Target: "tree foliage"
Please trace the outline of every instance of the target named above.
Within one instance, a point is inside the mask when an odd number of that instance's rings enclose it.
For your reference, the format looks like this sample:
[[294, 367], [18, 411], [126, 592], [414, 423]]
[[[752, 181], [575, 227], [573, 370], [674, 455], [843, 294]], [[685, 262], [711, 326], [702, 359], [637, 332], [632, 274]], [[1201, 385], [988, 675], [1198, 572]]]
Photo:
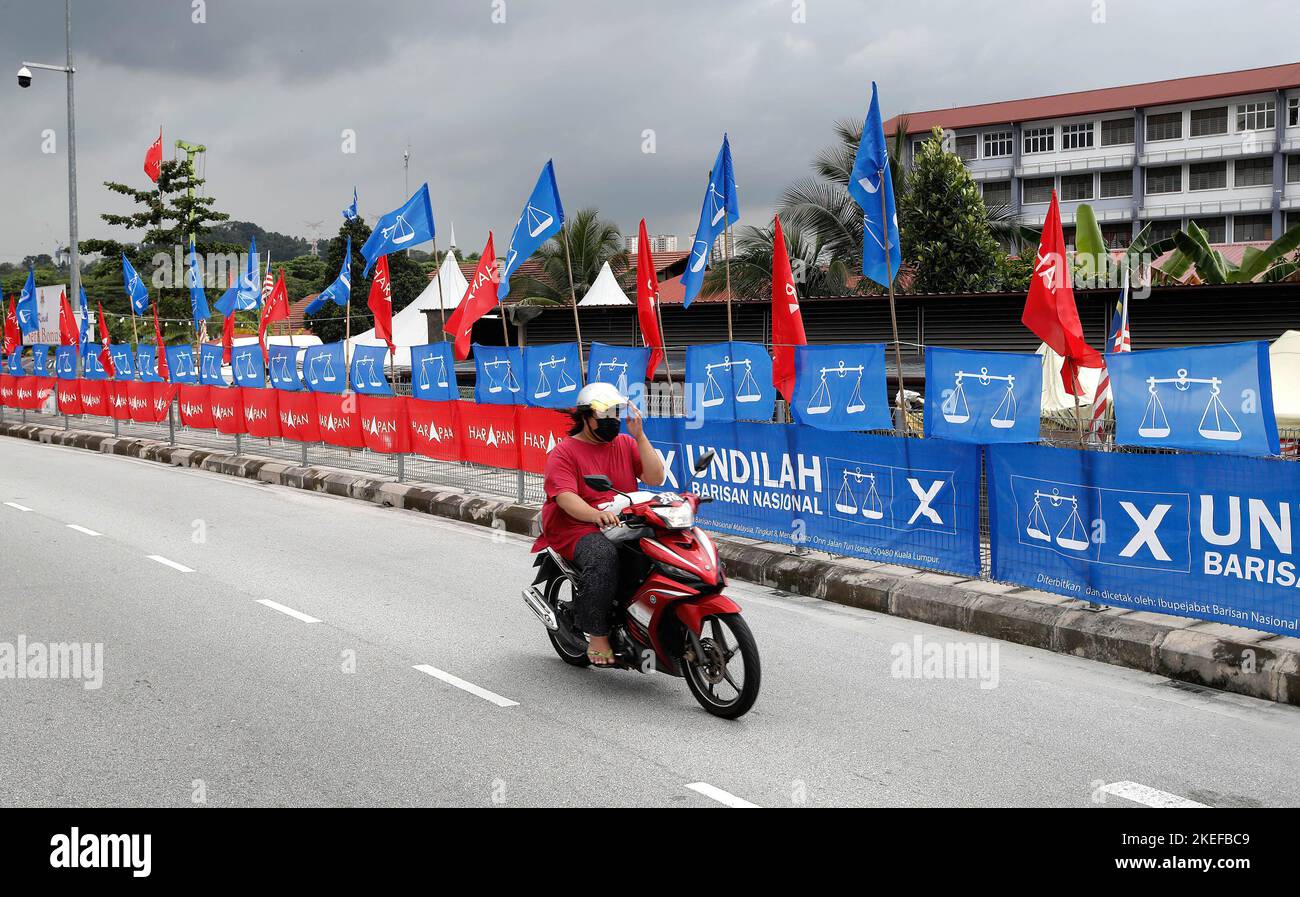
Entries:
[[[843, 260], [832, 257], [824, 264], [818, 262], [829, 255], [816, 232], [796, 223], [782, 228], [796, 286], [800, 299], [816, 296], [840, 296], [846, 294], [846, 285], [850, 270]], [[733, 295], [748, 299], [765, 299], [771, 296], [775, 226], [771, 225], [763, 228], [743, 227], [736, 229], [735, 254], [731, 260], [730, 275]], [[701, 293], [705, 295], [725, 295], [726, 271], [722, 264], [716, 264], [706, 273]]]
[[624, 241], [618, 225], [601, 218], [596, 208], [584, 208], [566, 220], [562, 228], [563, 239], [568, 241], [569, 255], [566, 259], [565, 246], [559, 235], [543, 244], [537, 251], [536, 256], [542, 268], [538, 276], [522, 275], [511, 278], [511, 296], [519, 296], [522, 301], [541, 299], [568, 305], [571, 301], [568, 259], [572, 261], [572, 279], [573, 293], [580, 301], [591, 287], [605, 263], [610, 263], [612, 272], [627, 286], [625, 274], [629, 273], [630, 257], [624, 246]]

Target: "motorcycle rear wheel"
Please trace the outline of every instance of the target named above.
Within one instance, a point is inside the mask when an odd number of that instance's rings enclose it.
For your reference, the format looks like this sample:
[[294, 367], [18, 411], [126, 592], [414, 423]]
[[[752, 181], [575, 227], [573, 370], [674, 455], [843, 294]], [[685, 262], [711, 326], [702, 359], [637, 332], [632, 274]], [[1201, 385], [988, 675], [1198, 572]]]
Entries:
[[[750, 710], [755, 702], [761, 685], [761, 665], [756, 642], [747, 624], [739, 614], [718, 614], [703, 618], [700, 639], [706, 656], [693, 662], [683, 658], [683, 672], [689, 689], [704, 709], [716, 716], [727, 719], [736, 719]], [[742, 663], [733, 666], [737, 658]]]
[[587, 645], [585, 635], [574, 623], [572, 615], [572, 582], [568, 576], [558, 576], [549, 583], [545, 598], [555, 614], [556, 619], [563, 632], [555, 632], [547, 629], [547, 635], [556, 652], [564, 662], [577, 667], [586, 667], [591, 665], [587, 652]]

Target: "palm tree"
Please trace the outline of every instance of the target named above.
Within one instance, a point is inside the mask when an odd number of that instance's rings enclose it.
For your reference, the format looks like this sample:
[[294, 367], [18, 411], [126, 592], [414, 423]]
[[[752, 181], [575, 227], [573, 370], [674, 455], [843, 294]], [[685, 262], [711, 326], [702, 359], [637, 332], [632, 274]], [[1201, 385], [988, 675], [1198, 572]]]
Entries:
[[[595, 281], [604, 264], [608, 262], [616, 276], [628, 268], [629, 259], [620, 230], [614, 223], [601, 219], [597, 208], [583, 208], [563, 224], [563, 239], [567, 241], [572, 265], [572, 289], [580, 301]], [[538, 301], [568, 304], [571, 299], [568, 259], [559, 235], [542, 245], [536, 253], [542, 270], [539, 276], [523, 275], [511, 279], [512, 292], [518, 289], [525, 302]]]
[[[816, 233], [798, 224], [792, 224], [783, 228], [797, 290], [801, 299], [812, 296], [845, 295], [850, 268], [842, 259], [827, 258], [826, 248]], [[733, 295], [751, 298], [763, 298], [771, 296], [774, 237], [774, 224], [763, 228], [741, 227], [736, 231], [736, 253], [731, 260], [731, 283]], [[703, 295], [726, 294], [726, 271], [723, 265], [714, 265], [706, 274], [701, 291]]]

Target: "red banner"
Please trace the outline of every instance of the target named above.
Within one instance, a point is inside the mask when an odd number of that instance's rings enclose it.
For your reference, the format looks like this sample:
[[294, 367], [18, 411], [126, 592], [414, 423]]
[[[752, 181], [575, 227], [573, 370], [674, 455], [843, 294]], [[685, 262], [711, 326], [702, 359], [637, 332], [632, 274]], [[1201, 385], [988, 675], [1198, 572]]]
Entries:
[[105, 399], [108, 404], [110, 416], [118, 420], [131, 420], [130, 397], [129, 390], [132, 382], [126, 381], [106, 381], [105, 386]]
[[108, 416], [109, 410], [106, 394], [107, 381], [100, 380], [78, 379], [77, 383], [82, 411], [83, 414], [102, 416]]
[[360, 416], [357, 412], [357, 397], [353, 395], [345, 396], [340, 394], [314, 393], [316, 404], [316, 416], [321, 440], [334, 446], [353, 448], [364, 448], [365, 444], [360, 427]]
[[209, 402], [209, 392], [211, 388], [204, 385], [180, 384], [179, 390], [178, 406], [182, 423], [186, 426], [204, 429], [212, 429], [214, 425]]
[[381, 396], [361, 395], [357, 397], [362, 435], [366, 447], [372, 451], [389, 454], [410, 452], [409, 426], [406, 421], [406, 402], [404, 398]]
[[459, 461], [461, 457], [458, 416], [459, 401], [428, 401], [406, 398], [406, 414], [408, 423], [410, 451], [439, 460]]
[[15, 377], [9, 374], [0, 374], [0, 406], [7, 407], [16, 408], [15, 399], [16, 386]]
[[153, 395], [152, 384], [147, 382], [132, 381], [126, 384], [130, 419], [137, 422], [145, 423], [154, 422], [153, 415]]
[[37, 397], [36, 377], [31, 376], [14, 377], [14, 386], [13, 407], [23, 410], [38, 410], [40, 406]]
[[169, 383], [152, 383], [153, 388], [151, 398], [151, 403], [153, 415], [151, 419], [154, 423], [168, 420], [170, 405], [177, 395], [178, 385]]
[[36, 377], [36, 410], [44, 410], [47, 404], [55, 393], [57, 381], [52, 377]]
[[458, 405], [459, 439], [462, 460], [493, 467], [517, 469], [519, 465], [519, 450], [516, 421], [516, 407], [512, 405], [479, 404], [469, 401], [459, 401]]
[[246, 432], [251, 436], [259, 438], [276, 438], [280, 436], [280, 428], [278, 411], [277, 390], [266, 388], [253, 388], [245, 387], [240, 389], [242, 394], [243, 416]]
[[313, 443], [320, 441], [314, 394], [306, 391], [278, 391], [278, 411], [279, 431], [283, 438], [301, 442]]
[[78, 380], [60, 380], [58, 384], [57, 399], [59, 411], [66, 415], [80, 415], [82, 411], [81, 399]]
[[566, 413], [551, 409], [527, 406], [517, 406], [521, 462], [522, 469], [529, 472], [544, 473], [547, 456], [559, 441], [566, 436], [572, 424], [572, 418]]
[[217, 431], [226, 435], [242, 434], [246, 432], [240, 387], [210, 387], [208, 395], [213, 424]]

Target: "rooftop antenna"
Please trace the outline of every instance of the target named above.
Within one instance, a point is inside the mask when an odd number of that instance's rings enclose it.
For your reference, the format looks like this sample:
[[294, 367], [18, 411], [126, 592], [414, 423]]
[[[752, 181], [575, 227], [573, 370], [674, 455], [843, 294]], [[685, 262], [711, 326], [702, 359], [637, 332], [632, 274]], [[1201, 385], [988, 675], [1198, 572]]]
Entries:
[[[404, 175], [404, 183], [405, 189], [404, 196], [410, 196], [409, 181], [410, 142], [408, 137], [407, 145], [403, 153]], [[405, 252], [408, 258], [410, 254], [409, 247]]]

